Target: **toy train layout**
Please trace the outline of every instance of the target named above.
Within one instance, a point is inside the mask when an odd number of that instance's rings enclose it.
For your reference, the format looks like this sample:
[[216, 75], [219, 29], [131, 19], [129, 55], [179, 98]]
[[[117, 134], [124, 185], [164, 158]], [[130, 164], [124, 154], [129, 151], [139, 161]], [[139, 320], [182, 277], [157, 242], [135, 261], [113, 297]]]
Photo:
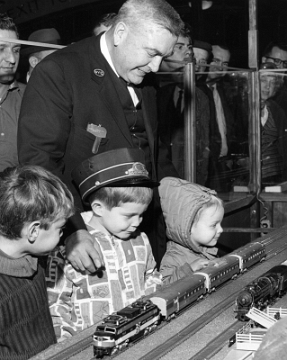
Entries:
[[[183, 309], [192, 304], [230, 279], [234, 278], [255, 264], [263, 260], [266, 255], [266, 250], [264, 245], [259, 242], [253, 242], [217, 260], [210, 265], [188, 277], [180, 280], [158, 291], [135, 302], [121, 310], [106, 317], [96, 328], [93, 338], [94, 356], [100, 358], [106, 355], [113, 355], [118, 351], [126, 347], [132, 342], [141, 337], [154, 330], [161, 321], [168, 321]], [[254, 303], [259, 300], [257, 298], [252, 302]]]

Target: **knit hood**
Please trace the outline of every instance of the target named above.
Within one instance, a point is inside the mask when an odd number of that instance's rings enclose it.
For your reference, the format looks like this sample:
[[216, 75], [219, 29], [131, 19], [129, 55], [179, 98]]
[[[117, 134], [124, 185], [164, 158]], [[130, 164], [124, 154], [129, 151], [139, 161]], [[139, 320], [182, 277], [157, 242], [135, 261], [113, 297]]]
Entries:
[[191, 241], [190, 236], [190, 231], [196, 215], [200, 208], [206, 203], [210, 201], [211, 195], [216, 195], [215, 191], [200, 185], [188, 182], [188, 181], [172, 177], [166, 177], [161, 180], [159, 188], [159, 192], [162, 210], [164, 215], [166, 226], [167, 227], [166, 234], [169, 239], [197, 253], [202, 253], [206, 251], [206, 247], [199, 246]]

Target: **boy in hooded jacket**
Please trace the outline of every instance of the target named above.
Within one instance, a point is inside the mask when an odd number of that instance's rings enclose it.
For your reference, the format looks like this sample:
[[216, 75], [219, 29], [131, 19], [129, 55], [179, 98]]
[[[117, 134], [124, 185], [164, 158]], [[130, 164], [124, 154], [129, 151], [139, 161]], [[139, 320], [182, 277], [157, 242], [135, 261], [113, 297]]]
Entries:
[[215, 258], [218, 250], [215, 246], [223, 230], [221, 224], [224, 214], [223, 201], [217, 197], [216, 192], [203, 186], [186, 181], [178, 178], [167, 177], [162, 179], [159, 188], [160, 200], [167, 228], [166, 233], [170, 241], [167, 244], [167, 250], [161, 262], [160, 271], [165, 285], [172, 283], [205, 267]]

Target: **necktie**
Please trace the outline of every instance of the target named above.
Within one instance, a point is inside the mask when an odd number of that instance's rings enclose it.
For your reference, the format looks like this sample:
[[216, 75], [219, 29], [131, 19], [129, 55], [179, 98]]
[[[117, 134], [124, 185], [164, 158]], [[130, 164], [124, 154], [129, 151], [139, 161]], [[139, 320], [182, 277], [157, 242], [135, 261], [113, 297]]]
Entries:
[[183, 91], [181, 88], [178, 93], [178, 99], [176, 105], [176, 110], [177, 114], [181, 114], [182, 112], [182, 105], [183, 95]]
[[227, 141], [226, 134], [226, 123], [223, 109], [220, 97], [216, 88], [216, 85], [213, 85], [212, 88], [213, 92], [213, 96], [216, 110], [216, 118], [221, 138], [221, 146], [220, 157], [225, 156], [227, 155], [228, 151]]
[[141, 97], [142, 99], [141, 93], [141, 89], [139, 88], [135, 85], [131, 83], [127, 83], [127, 86], [129, 90], [130, 92], [130, 90], [134, 91], [135, 94], [139, 103], [141, 102]]
[[124, 79], [120, 77], [121, 78], [119, 78], [122, 84], [127, 88], [129, 92], [135, 107], [136, 107], [140, 104], [141, 100], [141, 93], [140, 89], [133, 84], [131, 83], [127, 83]]

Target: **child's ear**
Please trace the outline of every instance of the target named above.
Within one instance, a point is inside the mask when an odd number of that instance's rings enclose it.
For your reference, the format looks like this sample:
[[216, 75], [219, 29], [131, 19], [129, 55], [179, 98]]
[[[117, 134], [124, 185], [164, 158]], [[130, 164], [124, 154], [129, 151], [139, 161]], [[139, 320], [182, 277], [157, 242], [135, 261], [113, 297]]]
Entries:
[[28, 225], [27, 232], [27, 236], [28, 240], [30, 243], [34, 243], [36, 240], [39, 234], [40, 226], [40, 222], [38, 221], [34, 221]]
[[104, 203], [98, 200], [95, 200], [92, 204], [91, 206], [94, 214], [97, 216], [102, 217], [103, 213], [103, 211], [105, 208], [105, 207]]

